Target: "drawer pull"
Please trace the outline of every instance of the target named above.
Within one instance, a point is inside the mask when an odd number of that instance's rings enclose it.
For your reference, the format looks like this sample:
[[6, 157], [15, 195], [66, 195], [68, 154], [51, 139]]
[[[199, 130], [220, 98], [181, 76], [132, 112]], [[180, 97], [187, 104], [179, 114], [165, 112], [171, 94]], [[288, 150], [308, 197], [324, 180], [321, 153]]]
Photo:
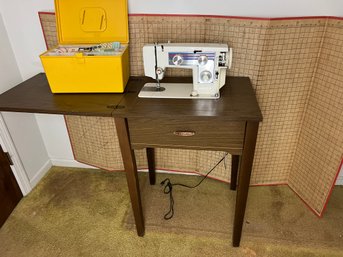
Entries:
[[173, 134], [177, 136], [188, 137], [194, 136], [195, 134], [195, 132], [193, 131], [174, 131]]

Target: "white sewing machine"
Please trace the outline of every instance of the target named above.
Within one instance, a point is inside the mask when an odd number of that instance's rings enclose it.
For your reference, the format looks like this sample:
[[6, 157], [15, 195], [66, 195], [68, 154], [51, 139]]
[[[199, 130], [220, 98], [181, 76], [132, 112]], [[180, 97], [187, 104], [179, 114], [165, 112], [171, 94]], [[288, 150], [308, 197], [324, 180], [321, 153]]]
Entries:
[[[156, 79], [156, 83], [146, 83], [140, 92], [138, 96], [144, 98], [170, 98], [193, 99], [216, 99], [220, 97], [220, 89], [225, 83], [226, 73], [226, 69], [231, 67], [232, 57], [232, 49], [225, 44], [220, 44], [200, 43], [196, 44], [192, 43], [166, 43], [164, 44], [148, 44], [143, 47], [144, 70], [146, 76]], [[166, 68], [181, 68], [192, 69], [193, 79], [193, 84], [177, 83], [160, 83], [164, 76]]]

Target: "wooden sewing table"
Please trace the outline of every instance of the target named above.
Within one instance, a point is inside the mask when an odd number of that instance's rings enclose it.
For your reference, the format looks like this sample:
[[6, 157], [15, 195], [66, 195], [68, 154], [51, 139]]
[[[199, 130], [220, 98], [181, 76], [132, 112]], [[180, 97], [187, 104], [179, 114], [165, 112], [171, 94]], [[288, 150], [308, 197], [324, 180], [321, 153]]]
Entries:
[[[259, 122], [263, 119], [249, 77], [228, 77], [226, 85], [221, 89], [221, 97], [216, 100], [155, 99], [148, 99], [138, 98], [138, 94], [142, 86], [147, 82], [153, 81], [144, 77], [130, 77], [124, 94], [52, 94], [44, 73], [41, 73], [0, 95], [0, 111], [95, 116], [114, 116], [119, 142], [123, 159], [137, 232], [140, 237], [144, 235], [144, 223], [134, 149], [147, 148], [150, 184], [155, 184], [154, 147], [161, 147], [224, 151], [232, 154], [231, 190], [237, 189], [233, 234], [233, 246], [239, 246], [244, 218]], [[164, 78], [165, 82], [191, 82], [191, 78]]]

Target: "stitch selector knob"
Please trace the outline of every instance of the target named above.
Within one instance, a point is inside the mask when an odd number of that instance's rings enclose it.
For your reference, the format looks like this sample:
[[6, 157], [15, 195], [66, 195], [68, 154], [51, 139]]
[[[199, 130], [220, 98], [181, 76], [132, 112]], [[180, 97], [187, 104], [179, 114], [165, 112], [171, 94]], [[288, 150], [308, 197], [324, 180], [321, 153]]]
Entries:
[[206, 55], [202, 55], [198, 57], [198, 63], [201, 65], [206, 65], [207, 61], [208, 61], [208, 57]]
[[183, 63], [183, 59], [181, 55], [175, 55], [172, 59], [173, 64], [176, 65], [181, 65]]

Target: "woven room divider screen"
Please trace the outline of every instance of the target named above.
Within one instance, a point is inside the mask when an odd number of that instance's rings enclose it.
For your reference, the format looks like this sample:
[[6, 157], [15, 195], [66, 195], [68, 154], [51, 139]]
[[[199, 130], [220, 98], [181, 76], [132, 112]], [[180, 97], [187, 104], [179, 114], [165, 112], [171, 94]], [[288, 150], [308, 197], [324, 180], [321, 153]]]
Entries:
[[[142, 48], [144, 44], [155, 42], [193, 42], [226, 43], [233, 48], [233, 68], [227, 73], [232, 76], [250, 76], [264, 119], [260, 125], [252, 174], [251, 183], [257, 185], [288, 184], [318, 216], [322, 215], [338, 173], [343, 154], [343, 107], [341, 103], [343, 96], [343, 19], [328, 17], [317, 17], [274, 19], [262, 19], [230, 17], [195, 16], [129, 15], [130, 48], [130, 63], [131, 75], [143, 76]], [[113, 118], [69, 116], [65, 117], [75, 157], [78, 161], [108, 170], [122, 170], [123, 166], [115, 130]], [[156, 166], [161, 169], [195, 172], [203, 174], [222, 156], [223, 152], [163, 149], [157, 149]], [[41, 12], [39, 15], [48, 49], [58, 44], [54, 13]], [[213, 178], [228, 182], [230, 177], [230, 156], [225, 163], [214, 171]], [[136, 151], [137, 165], [143, 169], [147, 166], [144, 151]], [[191, 76], [190, 71], [170, 69], [167, 76]]]

